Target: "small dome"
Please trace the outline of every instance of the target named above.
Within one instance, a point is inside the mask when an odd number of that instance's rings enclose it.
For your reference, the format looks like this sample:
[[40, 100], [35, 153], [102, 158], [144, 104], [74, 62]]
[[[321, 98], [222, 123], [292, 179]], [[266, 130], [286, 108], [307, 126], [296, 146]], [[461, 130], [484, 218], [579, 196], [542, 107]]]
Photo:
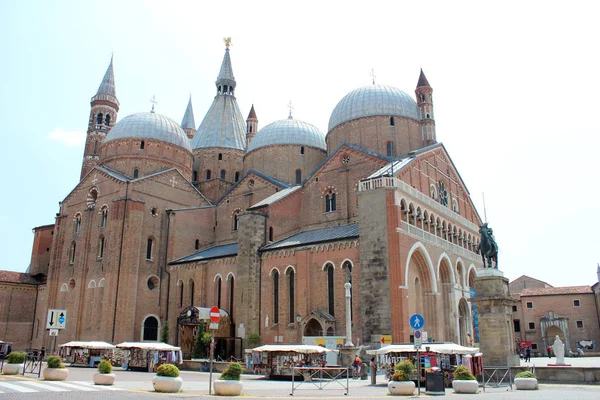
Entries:
[[337, 105], [331, 115], [329, 122], [328, 131], [341, 124], [358, 118], [372, 116], [394, 116], [410, 118], [421, 122], [420, 114], [416, 103], [411, 96], [399, 89], [390, 86], [382, 85], [369, 85], [354, 90], [346, 95]]
[[130, 115], [117, 122], [104, 139], [103, 143], [115, 140], [133, 138], [157, 140], [173, 144], [182, 147], [190, 152], [192, 151], [190, 141], [186, 134], [176, 122], [165, 116], [152, 112], [144, 112]]
[[248, 152], [255, 150], [259, 148], [274, 145], [297, 145], [314, 147], [326, 150], [325, 136], [318, 128], [308, 123], [290, 118], [276, 121], [260, 129], [248, 146]]

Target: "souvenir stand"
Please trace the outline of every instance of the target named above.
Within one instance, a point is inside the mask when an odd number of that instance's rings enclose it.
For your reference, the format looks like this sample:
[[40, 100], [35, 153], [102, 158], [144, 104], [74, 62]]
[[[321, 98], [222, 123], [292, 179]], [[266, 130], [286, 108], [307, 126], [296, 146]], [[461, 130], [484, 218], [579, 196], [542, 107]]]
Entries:
[[[443, 370], [445, 378], [445, 383], [447, 387], [451, 386], [452, 374], [455, 368], [459, 365], [464, 365], [470, 368], [474, 375], [481, 375], [483, 366], [481, 354], [478, 348], [461, 346], [453, 343], [425, 343], [421, 346], [418, 363], [421, 367], [416, 369], [412, 380], [418, 380], [425, 381], [426, 373]], [[377, 356], [379, 359], [380, 370], [387, 368], [393, 368], [393, 365], [409, 358], [417, 368], [417, 352], [413, 344], [400, 344], [396, 345], [392, 344], [375, 350], [368, 350], [366, 354]]]
[[325, 353], [338, 351], [330, 350], [320, 346], [312, 345], [265, 345], [252, 349], [252, 358], [254, 362], [255, 374], [258, 368], [259, 373], [263, 374], [270, 379], [291, 379], [294, 374], [296, 380], [301, 380], [304, 378], [299, 371], [294, 369], [294, 367], [323, 367], [325, 362], [324, 357]]
[[0, 340], [0, 358], [2, 359], [4, 358], [10, 353], [11, 349], [11, 343]]
[[64, 361], [70, 363], [70, 366], [79, 365], [93, 367], [97, 366], [102, 359], [107, 359], [111, 361], [114, 359], [114, 352], [115, 346], [107, 342], [95, 341], [72, 341], [59, 346], [59, 354]]
[[129, 370], [139, 370], [151, 372], [155, 372], [159, 365], [164, 364], [179, 364], [183, 363], [182, 353], [180, 347], [176, 347], [162, 342], [124, 342], [115, 346], [124, 351], [123, 360], [123, 368]]

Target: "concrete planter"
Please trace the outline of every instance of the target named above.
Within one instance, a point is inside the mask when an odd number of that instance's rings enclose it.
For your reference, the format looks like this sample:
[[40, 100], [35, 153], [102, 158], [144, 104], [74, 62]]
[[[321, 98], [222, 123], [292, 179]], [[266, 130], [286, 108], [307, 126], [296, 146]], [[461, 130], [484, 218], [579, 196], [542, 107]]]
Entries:
[[519, 390], [535, 390], [537, 389], [537, 385], [538, 383], [536, 378], [516, 378], [514, 379], [515, 387]]
[[93, 377], [94, 384], [97, 385], [113, 385], [114, 381], [115, 381], [116, 375], [112, 373], [108, 374], [100, 373], [95, 373]]
[[43, 375], [45, 380], [56, 381], [62, 381], [67, 379], [68, 375], [68, 369], [66, 368], [47, 368], [43, 370]]
[[231, 380], [217, 380], [213, 382], [213, 386], [215, 391], [215, 394], [223, 396], [238, 396], [242, 394], [243, 390], [243, 386], [241, 381]]
[[478, 392], [479, 385], [477, 380], [452, 380], [452, 387], [456, 393], [475, 394]]
[[22, 372], [22, 364], [10, 364], [6, 363], [3, 367], [2, 372], [5, 375], [14, 375], [18, 374]]
[[153, 380], [153, 384], [155, 391], [159, 392], [172, 393], [178, 392], [181, 388], [183, 382], [181, 377], [154, 376]]
[[391, 380], [387, 383], [390, 394], [395, 395], [413, 395], [415, 387], [415, 383], [412, 381], [395, 381]]

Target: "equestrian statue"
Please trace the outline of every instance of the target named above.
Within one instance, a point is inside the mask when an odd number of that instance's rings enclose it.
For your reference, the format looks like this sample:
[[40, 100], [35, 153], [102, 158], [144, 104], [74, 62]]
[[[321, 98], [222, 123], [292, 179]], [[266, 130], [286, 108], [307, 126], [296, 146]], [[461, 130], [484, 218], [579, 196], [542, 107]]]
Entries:
[[[481, 235], [481, 240], [478, 246], [477, 251], [478, 254], [481, 254], [484, 266], [484, 268], [498, 268], [498, 247], [494, 238], [493, 234], [493, 230], [489, 228], [487, 222], [480, 227], [479, 232]], [[487, 257], [487, 263], [485, 262]]]

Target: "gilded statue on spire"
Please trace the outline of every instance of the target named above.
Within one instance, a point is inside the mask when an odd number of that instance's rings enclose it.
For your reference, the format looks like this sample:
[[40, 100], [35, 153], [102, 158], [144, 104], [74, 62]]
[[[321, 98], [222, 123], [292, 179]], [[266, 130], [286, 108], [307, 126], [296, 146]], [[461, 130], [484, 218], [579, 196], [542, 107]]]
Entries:
[[228, 50], [231, 45], [231, 37], [227, 37], [223, 39]]

